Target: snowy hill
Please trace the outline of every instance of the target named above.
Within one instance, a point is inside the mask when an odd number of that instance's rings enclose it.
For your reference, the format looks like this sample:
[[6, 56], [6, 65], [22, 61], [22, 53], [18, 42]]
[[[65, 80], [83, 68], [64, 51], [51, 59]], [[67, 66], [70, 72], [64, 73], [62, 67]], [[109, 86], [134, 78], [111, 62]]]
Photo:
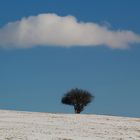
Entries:
[[116, 117], [112, 116], [94, 115], [86, 115], [64, 114], [57, 114], [30, 112], [8, 111], [4, 110], [0, 110], [0, 140], [140, 140], [140, 118], [136, 118]]

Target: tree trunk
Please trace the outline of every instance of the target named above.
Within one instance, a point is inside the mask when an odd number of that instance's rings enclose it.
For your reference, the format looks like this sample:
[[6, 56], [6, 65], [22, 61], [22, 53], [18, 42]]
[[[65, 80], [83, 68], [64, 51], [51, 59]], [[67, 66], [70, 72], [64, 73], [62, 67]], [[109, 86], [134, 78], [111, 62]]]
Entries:
[[81, 110], [79, 105], [76, 105], [74, 106], [75, 114], [80, 114]]
[[80, 111], [79, 110], [75, 110], [75, 114], [80, 114]]

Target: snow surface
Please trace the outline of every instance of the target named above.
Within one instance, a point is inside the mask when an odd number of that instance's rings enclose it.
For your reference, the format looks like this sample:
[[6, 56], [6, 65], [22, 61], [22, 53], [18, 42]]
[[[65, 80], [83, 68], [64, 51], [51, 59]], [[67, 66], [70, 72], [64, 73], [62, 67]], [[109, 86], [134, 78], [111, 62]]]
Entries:
[[93, 115], [86, 115], [64, 114], [56, 114], [46, 113], [28, 112], [14, 111], [0, 110], [0, 140], [140, 140], [140, 118], [136, 118], [118, 117], [113, 116]]

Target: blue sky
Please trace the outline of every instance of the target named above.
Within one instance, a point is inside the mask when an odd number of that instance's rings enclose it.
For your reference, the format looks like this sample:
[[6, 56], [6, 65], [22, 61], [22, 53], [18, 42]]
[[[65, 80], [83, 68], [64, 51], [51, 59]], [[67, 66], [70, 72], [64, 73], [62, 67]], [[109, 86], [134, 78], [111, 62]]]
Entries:
[[[16, 44], [16, 42], [12, 40], [12, 48], [9, 49], [10, 46], [6, 44], [9, 40], [11, 31], [11, 27], [8, 31], [5, 37], [5, 43], [1, 38], [0, 49], [0, 109], [7, 109], [50, 112], [58, 112], [73, 113], [73, 107], [62, 105], [60, 101], [63, 94], [72, 88], [76, 88], [76, 87], [88, 90], [96, 96], [94, 102], [87, 107], [83, 113], [118, 115], [125, 116], [140, 117], [140, 113], [139, 109], [140, 89], [139, 85], [140, 81], [140, 44], [132, 40], [132, 44], [130, 44], [128, 49], [126, 41], [120, 42], [121, 45], [116, 49], [114, 49], [114, 42], [106, 42], [111, 46], [97, 42], [92, 42], [92, 45], [73, 45], [65, 43], [53, 46], [46, 43], [37, 45], [34, 43], [30, 46], [24, 44], [28, 43], [30, 42], [21, 42], [21, 44]], [[26, 0], [22, 1], [16, 0], [11, 1], [5, 0], [0, 0], [0, 28], [2, 31], [6, 24], [10, 22], [14, 24], [16, 21], [20, 21], [24, 17], [34, 16], [36, 21], [38, 15], [42, 14], [55, 13], [58, 18], [65, 16], [71, 15], [77, 19], [76, 25], [80, 25], [79, 21], [85, 23], [89, 22], [92, 23], [96, 23], [99, 27], [106, 26], [108, 27], [107, 32], [120, 30], [131, 31], [138, 36], [140, 35], [140, 27], [139, 29], [140, 21], [139, 13], [140, 11], [139, 7], [140, 3], [139, 0], [120, 0], [116, 1], [110, 0], [103, 1], [99, 0], [88, 0], [84, 1], [78, 0], [67, 0], [56, 1], [50, 0], [41, 0], [36, 2], [33, 0], [28, 1]], [[122, 49], [122, 44], [125, 43], [127, 47]], [[12, 28], [15, 31], [20, 24], [17, 24], [16, 28]], [[71, 45], [67, 49], [65, 45]], [[84, 40], [89, 39], [87, 35]], [[33, 21], [30, 26], [34, 25]], [[0, 30], [0, 37], [2, 37], [1, 32]], [[56, 25], [54, 29], [58, 29]], [[123, 35], [127, 37], [127, 33]], [[95, 43], [99, 43], [99, 45], [95, 45]], [[92, 30], [94, 27], [92, 24]], [[85, 30], [87, 29], [84, 25]]]

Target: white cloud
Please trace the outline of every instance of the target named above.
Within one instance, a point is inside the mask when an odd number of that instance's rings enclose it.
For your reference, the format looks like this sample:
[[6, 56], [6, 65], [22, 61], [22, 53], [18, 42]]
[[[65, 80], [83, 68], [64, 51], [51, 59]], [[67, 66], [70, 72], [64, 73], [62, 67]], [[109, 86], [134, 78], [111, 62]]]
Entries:
[[22, 18], [20, 21], [12, 22], [9, 23], [0, 29], [0, 47], [6, 48], [9, 47], [26, 48], [35, 46], [39, 45], [44, 46], [60, 46], [64, 47], [81, 46], [89, 46], [93, 47], [101, 45], [105, 45], [111, 48], [125, 48], [129, 47], [130, 44], [135, 43], [140, 43], [140, 36], [131, 31], [123, 30], [116, 30], [118, 31], [111, 30], [106, 26], [102, 26], [96, 23], [88, 22], [89, 23], [82, 22], [78, 22], [76, 18], [72, 16], [68, 16], [62, 17], [55, 14], [41, 14], [37, 16], [31, 16], [26, 18]]

